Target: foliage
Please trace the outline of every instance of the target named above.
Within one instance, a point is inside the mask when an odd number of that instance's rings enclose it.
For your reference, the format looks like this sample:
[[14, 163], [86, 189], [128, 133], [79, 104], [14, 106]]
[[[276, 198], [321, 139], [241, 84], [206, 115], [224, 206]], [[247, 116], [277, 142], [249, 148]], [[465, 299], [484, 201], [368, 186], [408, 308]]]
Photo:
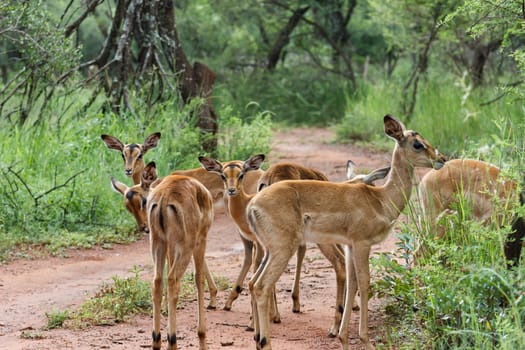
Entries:
[[[491, 91], [472, 91], [462, 78], [446, 80], [438, 77], [441, 72], [432, 72], [433, 78], [421, 82], [419, 102], [414, 115], [407, 127], [416, 130], [430, 140], [432, 144], [451, 157], [469, 156], [486, 158], [491, 152], [497, 151], [500, 144], [495, 143], [495, 139], [501, 142], [509, 137], [519, 142], [515, 134], [523, 118], [524, 111], [519, 103], [503, 99], [489, 104], [481, 105], [491, 97]], [[343, 142], [358, 141], [385, 141], [382, 131], [382, 115], [389, 113], [406, 122], [405, 116], [400, 114], [397, 102], [397, 79], [391, 81], [369, 85], [364, 91], [362, 97], [353, 100], [349, 100], [345, 115], [335, 128], [338, 140]], [[497, 160], [496, 164], [502, 164]]]
[[[54, 93], [54, 86], [62, 75], [78, 64], [79, 58], [79, 52], [72, 40], [64, 38], [63, 30], [57, 28], [57, 23], [53, 22], [53, 18], [42, 0], [37, 1], [3, 1], [0, 6], [0, 58], [1, 65], [5, 67], [9, 66], [18, 73], [13, 74], [13, 79], [1, 89], [3, 97], [0, 101], [0, 111], [7, 107], [5, 118], [15, 113], [18, 118], [13, 118], [23, 122], [27, 119], [32, 109], [37, 106], [41, 109], [45, 108], [47, 99]], [[21, 95], [18, 105], [9, 100], [15, 94]], [[39, 105], [34, 102], [43, 96], [43, 100]], [[29, 87], [22, 91], [21, 86]]]
[[[468, 202], [460, 199], [456, 208], [457, 215], [450, 216], [452, 220], [443, 239], [435, 239], [431, 227], [421, 214], [416, 197], [407, 210], [409, 222], [401, 225], [401, 232], [398, 236], [400, 249], [394, 253], [374, 257], [372, 263], [378, 275], [373, 287], [376, 295], [388, 299], [386, 308], [392, 319], [392, 325], [397, 337], [402, 338], [406, 348], [461, 349], [471, 348], [480, 349], [496, 348], [501, 349], [523, 348], [525, 344], [525, 335], [523, 331], [523, 318], [525, 314], [525, 300], [523, 296], [523, 275], [525, 271], [522, 264], [513, 270], [507, 270], [503, 252], [503, 243], [510, 230], [510, 223], [513, 213], [508, 213], [507, 223], [501, 228], [486, 226], [470, 219]], [[505, 175], [521, 182], [524, 156], [523, 139], [525, 135], [525, 123], [513, 124], [513, 132], [509, 133], [507, 128], [500, 128], [500, 141], [494, 144], [488, 160], [494, 163], [505, 164]], [[413, 257], [417, 249], [420, 256], [416, 263]], [[400, 342], [392, 335], [391, 342]], [[523, 213], [523, 209], [517, 208], [516, 213]]]
[[[268, 113], [258, 113], [251, 122], [232, 115], [220, 119], [220, 127], [222, 131], [218, 147], [219, 159], [239, 159], [243, 160], [247, 159], [253, 155], [262, 153], [267, 155], [270, 151], [269, 138], [270, 140], [272, 122]], [[226, 110], [225, 115], [230, 114]]]
[[51, 312], [46, 312], [46, 316], [48, 320], [47, 324], [46, 329], [54, 329], [62, 327], [67, 320], [71, 317], [70, 315], [70, 311], [68, 310], [55, 310]]
[[[12, 125], [4, 120], [0, 130], [0, 204], [3, 209], [0, 214], [0, 261], [26, 250], [25, 245], [39, 245], [45, 250], [57, 253], [67, 247], [90, 247], [97, 244], [124, 243], [135, 239], [133, 218], [124, 208], [121, 196], [110, 190], [110, 177], [114, 176], [121, 181], [131, 183], [124, 177], [122, 159], [116, 151], [108, 150], [100, 138], [101, 134], [115, 135], [124, 142], [142, 142], [151, 132], [162, 131], [162, 136], [159, 146], [146, 154], [146, 161], [155, 160], [161, 177], [176, 169], [199, 167], [198, 156], [204, 154], [200, 145], [200, 134], [193, 124], [192, 110], [196, 106], [190, 105], [180, 111], [171, 103], [157, 105], [154, 110], [148, 110], [137, 100], [136, 111], [146, 111], [142, 116], [128, 115], [120, 117], [110, 114], [90, 114], [79, 116], [76, 108], [82, 101], [81, 95], [76, 101], [71, 97], [56, 98], [48, 104], [53, 107], [45, 124], [36, 126]], [[220, 157], [232, 157], [243, 159], [251, 153], [267, 153], [269, 149], [270, 127], [269, 119], [262, 114], [254, 116], [252, 122], [225, 118], [219, 121], [224, 132], [218, 135], [225, 143], [220, 145]], [[66, 111], [62, 110], [63, 105], [74, 105]], [[155, 114], [156, 118], [150, 118], [149, 113]]]
[[[327, 125], [339, 121], [343, 115], [347, 100], [352, 94], [348, 81], [333, 80], [330, 75], [312, 72], [310, 69], [299, 67], [292, 70], [282, 69], [272, 75], [255, 73], [245, 76], [235, 76], [227, 77], [228, 81], [216, 87], [216, 95], [223, 108], [230, 106], [233, 113], [243, 115], [245, 110], [255, 108], [262, 113], [272, 113], [272, 121], [280, 125]], [[235, 85], [236, 89], [228, 89], [229, 85]], [[294, 79], [288, 78], [294, 75]]]

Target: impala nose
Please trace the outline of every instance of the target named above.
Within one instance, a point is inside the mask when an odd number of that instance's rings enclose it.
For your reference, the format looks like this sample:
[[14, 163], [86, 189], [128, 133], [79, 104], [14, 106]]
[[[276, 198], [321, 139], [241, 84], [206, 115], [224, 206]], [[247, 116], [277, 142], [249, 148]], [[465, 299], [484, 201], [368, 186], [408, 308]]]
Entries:
[[236, 194], [237, 193], [235, 188], [229, 188], [228, 191], [227, 190], [229, 196], [232, 196]]

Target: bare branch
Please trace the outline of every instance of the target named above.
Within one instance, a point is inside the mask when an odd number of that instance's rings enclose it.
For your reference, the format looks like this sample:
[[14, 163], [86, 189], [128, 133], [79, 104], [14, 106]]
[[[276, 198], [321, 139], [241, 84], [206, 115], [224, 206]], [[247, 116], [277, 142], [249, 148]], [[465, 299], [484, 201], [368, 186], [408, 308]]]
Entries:
[[65, 32], [65, 37], [68, 38], [74, 31], [78, 29], [78, 28], [88, 15], [95, 10], [97, 6], [103, 2], [105, 0], [91, 0], [88, 4], [86, 10], [70, 25], [66, 27]]

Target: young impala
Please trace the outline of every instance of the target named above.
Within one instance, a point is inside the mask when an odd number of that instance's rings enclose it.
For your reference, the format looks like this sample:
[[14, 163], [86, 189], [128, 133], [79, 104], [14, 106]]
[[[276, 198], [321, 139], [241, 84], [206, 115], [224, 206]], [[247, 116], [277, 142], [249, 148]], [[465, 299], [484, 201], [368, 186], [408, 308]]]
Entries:
[[[288, 162], [284, 162], [275, 164], [269, 167], [265, 173], [260, 177], [258, 187], [259, 191], [275, 183], [286, 180], [311, 180], [328, 181], [328, 177], [318, 170], [306, 167], [299, 164]], [[344, 257], [344, 253], [341, 246], [333, 244], [318, 244], [321, 253], [329, 260], [333, 267], [336, 275], [336, 301], [334, 321], [333, 325], [330, 327], [328, 335], [333, 338], [337, 336], [341, 319], [343, 307], [345, 276]], [[390, 169], [389, 167], [377, 169], [367, 175], [359, 174], [355, 174], [355, 165], [352, 161], [348, 161], [353, 165], [352, 168], [347, 168], [347, 182], [358, 183], [364, 183], [372, 186], [374, 181], [385, 178]], [[298, 248], [294, 284], [292, 292], [293, 307], [292, 312], [300, 312], [299, 288], [301, 268], [306, 251], [306, 244], [300, 244]], [[358, 305], [354, 303], [353, 308], [358, 309]]]
[[[162, 179], [158, 177], [156, 166], [155, 162], [152, 161], [146, 165], [141, 174], [141, 180], [139, 184], [130, 187], [112, 178], [112, 186], [115, 191], [122, 194], [125, 199], [125, 205], [128, 211], [132, 213], [136, 219], [139, 230], [145, 233], [149, 233], [149, 228], [148, 224], [146, 207], [147, 203], [147, 198], [150, 192]], [[210, 295], [210, 302], [207, 309], [216, 309], [217, 301], [216, 303], [217, 289], [214, 279], [210, 272], [206, 269], [206, 279]]]
[[[244, 179], [250, 172], [259, 170], [266, 156], [262, 155], [253, 156], [245, 162], [239, 161], [230, 161], [223, 164], [213, 158], [201, 156], [199, 159], [204, 169], [223, 181], [224, 190], [226, 194], [225, 199], [225, 203], [229, 214], [237, 226], [243, 242], [251, 242], [251, 245], [247, 248], [245, 243], [245, 253], [242, 267], [234, 287], [231, 291], [225, 306], [225, 310], [230, 310], [233, 302], [240, 294], [244, 280], [252, 264], [252, 254], [256, 256], [253, 265], [255, 270], [258, 267], [263, 256], [263, 250], [260, 246], [256, 238], [249, 228], [247, 223], [245, 214], [247, 204], [254, 195], [246, 193], [244, 187]], [[275, 291], [273, 291], [272, 306], [272, 320], [277, 323], [281, 321], [275, 298]], [[247, 329], [253, 329], [251, 323]]]
[[[423, 213], [437, 237], [443, 237], [447, 226], [442, 223], [450, 215], [454, 214], [460, 201], [464, 201], [472, 218], [486, 224], [494, 221], [499, 227], [505, 223], [505, 213], [511, 211], [518, 201], [517, 183], [503, 177], [499, 168], [489, 163], [472, 159], [455, 159], [447, 162], [440, 171], [431, 170], [422, 179], [419, 186], [419, 193], [422, 205]], [[523, 230], [523, 218], [515, 217], [510, 238], [506, 241], [505, 254], [508, 261], [518, 263], [521, 247], [521, 239], [525, 234]]]
[[163, 285], [163, 273], [165, 264], [167, 269], [168, 338], [168, 349], [177, 350], [176, 323], [176, 311], [180, 287], [183, 275], [193, 255], [195, 270], [195, 281], [197, 289], [198, 309], [198, 324], [199, 350], [207, 349], [206, 338], [206, 327], [204, 305], [204, 276], [208, 270], [205, 260], [205, 254], [207, 235], [213, 220], [213, 203], [209, 191], [198, 181], [190, 177], [175, 175], [170, 175], [162, 180], [150, 193], [147, 200], [147, 214], [150, 227], [150, 245], [154, 268], [154, 277], [152, 285], [153, 319], [152, 345], [153, 349], [160, 350], [161, 345], [160, 321]]
[[277, 281], [300, 244], [307, 242], [330, 244], [338, 243], [344, 245], [346, 273], [346, 291], [343, 315], [338, 335], [344, 350], [348, 350], [348, 322], [352, 310], [351, 306], [357, 289], [361, 291], [359, 335], [367, 349], [374, 349], [368, 334], [368, 319], [369, 257], [371, 246], [380, 242], [389, 234], [410, 197], [414, 181], [414, 167], [433, 167], [437, 169], [443, 166], [445, 158], [415, 131], [405, 130], [403, 123], [387, 114], [384, 118], [384, 132], [396, 141], [391, 163], [391, 169], [385, 184], [375, 187], [364, 184], [338, 183], [305, 180], [299, 181], [283, 181], [275, 184], [257, 194], [248, 205], [247, 212], [250, 227], [265, 248], [265, 254], [263, 262], [250, 282], [252, 297], [256, 301], [255, 320], [255, 337], [257, 349], [271, 349], [269, 314], [268, 310], [270, 293]]
[[122, 157], [124, 161], [125, 171], [125, 175], [132, 178], [135, 185], [139, 184], [141, 179], [141, 174], [145, 166], [143, 155], [149, 150], [156, 147], [161, 136], [159, 131], [148, 136], [142, 144], [134, 143], [125, 144], [116, 137], [104, 134], [100, 136], [108, 148], [121, 152]]
[[[245, 194], [243, 183], [243, 179], [251, 171], [258, 170], [265, 159], [264, 155], [255, 155], [244, 162], [238, 161], [233, 161], [222, 163], [212, 158], [204, 157], [199, 158], [204, 168], [208, 171], [218, 173], [223, 180], [228, 200], [229, 213], [236, 223], [243, 236], [258, 245], [256, 238], [250, 230], [246, 218], [246, 206], [254, 195]], [[259, 179], [258, 185], [259, 191], [279, 181], [294, 179], [298, 180], [305, 179], [328, 181], [327, 177], [319, 171], [293, 163], [278, 163], [270, 167]], [[329, 332], [329, 336], [337, 336], [338, 327], [340, 320], [344, 289], [344, 260], [342, 250], [335, 245], [318, 245], [321, 251], [333, 265], [336, 273], [338, 283], [335, 321]], [[293, 303], [292, 312], [300, 312], [299, 288], [301, 267], [306, 251], [306, 245], [302, 244], [299, 248], [297, 254], [297, 263], [295, 279], [292, 294]], [[245, 255], [243, 266], [226, 304], [230, 306], [237, 297], [242, 289], [242, 284], [251, 265], [251, 255]], [[360, 177], [356, 182], [367, 181], [371, 182], [381, 177], [376, 170], [375, 174], [365, 177]], [[273, 320], [277, 323], [280, 318], [277, 308], [272, 304]], [[262, 250], [259, 246], [255, 265], [258, 266], [262, 257]], [[380, 171], [384, 178], [386, 173]], [[272, 298], [272, 303], [276, 300]]]

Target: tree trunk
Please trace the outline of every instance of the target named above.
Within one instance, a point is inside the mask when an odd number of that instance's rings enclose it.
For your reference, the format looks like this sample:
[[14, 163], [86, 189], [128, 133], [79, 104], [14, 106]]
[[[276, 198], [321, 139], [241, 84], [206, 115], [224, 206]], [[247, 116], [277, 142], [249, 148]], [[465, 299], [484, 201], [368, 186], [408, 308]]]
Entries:
[[483, 76], [484, 68], [488, 60], [490, 53], [497, 50], [501, 45], [502, 41], [499, 38], [498, 40], [494, 40], [485, 45], [478, 43], [473, 46], [474, 55], [470, 67], [470, 73], [472, 81], [473, 87], [479, 87], [483, 82]]

